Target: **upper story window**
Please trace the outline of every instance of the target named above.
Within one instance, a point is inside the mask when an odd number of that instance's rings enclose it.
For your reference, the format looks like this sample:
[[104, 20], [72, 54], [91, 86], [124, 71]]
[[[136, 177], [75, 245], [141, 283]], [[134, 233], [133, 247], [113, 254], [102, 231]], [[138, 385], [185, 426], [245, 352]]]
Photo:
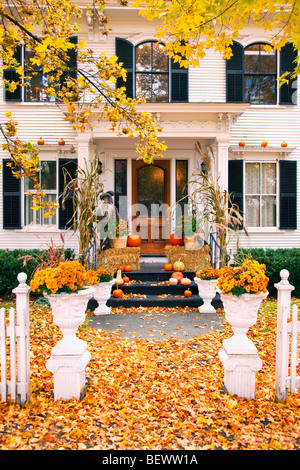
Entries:
[[153, 41], [144, 42], [134, 47], [129, 41], [118, 38], [116, 40], [116, 54], [123, 65], [127, 72], [127, 79], [125, 83], [121, 78], [117, 80], [117, 87], [125, 86], [128, 97], [144, 98], [148, 102], [188, 102], [188, 69], [180, 67], [179, 63], [169, 59], [163, 50], [163, 45], [157, 43]]
[[[64, 83], [67, 77], [76, 78], [77, 60], [77, 53], [73, 49], [69, 51], [69, 65], [60, 77], [60, 84], [52, 84], [48, 81], [52, 73], [44, 73], [43, 68], [32, 65], [31, 58], [33, 55], [31, 50], [24, 45], [19, 45], [16, 49], [14, 56], [16, 64], [23, 65], [25, 78], [23, 83], [17, 86], [13, 92], [8, 90], [7, 85], [5, 88], [5, 101], [12, 101], [40, 102], [51, 101], [55, 101], [55, 98], [47, 93], [47, 88], [51, 86], [63, 86]], [[20, 77], [13, 68], [3, 70], [3, 78], [9, 82], [20, 82]], [[69, 41], [75, 44], [77, 43], [77, 37], [72, 37]]]
[[264, 44], [254, 44], [245, 48], [244, 55], [245, 64], [244, 81], [244, 100], [253, 104], [275, 104], [276, 100], [276, 53], [274, 50], [271, 52], [266, 52], [264, 48]]
[[241, 44], [234, 42], [232, 46], [233, 57], [226, 61], [226, 74], [227, 102], [248, 102], [252, 104], [264, 105], [275, 104], [297, 104], [296, 97], [296, 79], [291, 79], [288, 84], [284, 84], [279, 87], [278, 77], [287, 72], [291, 77], [296, 65], [297, 53], [294, 49], [291, 43], [286, 44], [278, 53], [275, 51], [267, 52], [265, 49], [266, 44], [262, 43], [258, 43], [252, 44], [244, 48]]

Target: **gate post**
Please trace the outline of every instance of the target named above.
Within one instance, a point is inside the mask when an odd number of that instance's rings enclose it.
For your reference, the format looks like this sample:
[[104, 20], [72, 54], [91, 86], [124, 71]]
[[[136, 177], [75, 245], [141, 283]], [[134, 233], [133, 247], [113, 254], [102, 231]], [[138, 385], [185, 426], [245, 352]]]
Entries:
[[289, 338], [287, 321], [290, 316], [291, 306], [291, 293], [295, 288], [288, 282], [289, 270], [283, 269], [280, 273], [281, 281], [274, 286], [278, 289], [277, 306], [277, 326], [276, 349], [276, 360], [275, 383], [275, 402], [285, 401], [287, 397], [287, 384], [289, 357]]

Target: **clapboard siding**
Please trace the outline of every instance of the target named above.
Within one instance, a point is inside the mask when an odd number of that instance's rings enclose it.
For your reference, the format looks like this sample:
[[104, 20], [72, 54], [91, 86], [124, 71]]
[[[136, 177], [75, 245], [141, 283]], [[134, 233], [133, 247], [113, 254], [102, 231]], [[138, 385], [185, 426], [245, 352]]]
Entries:
[[209, 50], [198, 68], [189, 67], [189, 102], [225, 102], [226, 98], [226, 86], [225, 63], [221, 55]]

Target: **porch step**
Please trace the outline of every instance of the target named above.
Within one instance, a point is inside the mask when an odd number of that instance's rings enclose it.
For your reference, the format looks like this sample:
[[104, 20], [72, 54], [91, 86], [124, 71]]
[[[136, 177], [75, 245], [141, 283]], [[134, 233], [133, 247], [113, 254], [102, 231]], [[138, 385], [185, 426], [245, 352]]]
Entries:
[[[183, 271], [184, 277], [188, 277], [192, 282], [188, 287], [193, 294], [188, 298], [184, 296], [184, 291], [188, 288], [179, 284], [170, 287], [168, 281], [171, 276], [172, 272], [164, 271], [164, 263], [142, 263], [140, 271], [133, 271], [126, 273], [130, 279], [130, 283], [121, 285], [121, 288], [125, 295], [123, 298], [117, 298], [111, 297], [107, 302], [108, 307], [122, 307], [126, 308], [143, 306], [146, 307], [164, 307], [168, 308], [177, 307], [187, 307], [196, 308], [202, 305], [203, 301], [198, 294], [198, 287], [193, 280], [196, 273], [189, 271]], [[222, 303], [217, 293], [212, 303], [215, 308], [222, 308]], [[112, 291], [117, 288], [114, 284]]]

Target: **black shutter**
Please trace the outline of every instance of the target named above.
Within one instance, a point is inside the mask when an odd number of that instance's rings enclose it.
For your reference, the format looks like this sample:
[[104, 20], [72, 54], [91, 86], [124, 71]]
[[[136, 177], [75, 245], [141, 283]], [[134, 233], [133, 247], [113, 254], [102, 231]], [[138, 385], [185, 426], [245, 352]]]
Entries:
[[[243, 167], [243, 160], [228, 160], [228, 190], [231, 200], [232, 204], [238, 206], [240, 214], [243, 215], [243, 210], [244, 197], [243, 190], [244, 186], [243, 179], [244, 172]], [[239, 227], [242, 228], [242, 225]]]
[[230, 59], [226, 60], [226, 102], [244, 102], [244, 50], [243, 46], [238, 43], [234, 41], [232, 47], [231, 45], [233, 55]]
[[[14, 92], [12, 92], [8, 91], [7, 86], [6, 84], [5, 86], [4, 95], [5, 101], [21, 101], [22, 99], [21, 86], [18, 84]], [[10, 82], [14, 81], [15, 82], [19, 82], [20, 80], [20, 75], [16, 73], [14, 69], [10, 68], [11, 69], [4, 69], [3, 74], [3, 78], [8, 81]], [[22, 59], [21, 55], [22, 47], [23, 46], [17, 46], [14, 56], [14, 57], [18, 63], [18, 64], [22, 65], [21, 61]]]
[[[61, 86], [66, 86], [64, 81], [68, 78], [72, 78], [76, 79], [77, 77], [77, 49], [69, 49], [68, 52], [68, 60], [66, 65], [66, 69], [62, 74], [60, 80]], [[77, 45], [78, 41], [77, 37], [74, 36], [69, 38], [69, 42]]]
[[124, 39], [120, 38], [116, 38], [116, 54], [119, 60], [123, 64], [123, 68], [127, 70], [127, 77], [125, 82], [121, 77], [117, 79], [117, 88], [124, 87], [126, 88], [126, 93], [128, 98], [133, 98], [134, 95], [133, 90], [133, 53], [134, 49], [132, 44], [128, 41]]
[[59, 187], [59, 225], [58, 223], [60, 229], [66, 229], [72, 227], [74, 210], [73, 205], [73, 199], [71, 195], [65, 202], [63, 208], [62, 203], [62, 196], [64, 189], [65, 185], [70, 181], [76, 177], [77, 165], [77, 159], [59, 159], [59, 179], [58, 183]]
[[20, 179], [14, 177], [12, 173], [11, 168], [7, 166], [7, 163], [11, 161], [8, 159], [4, 159], [2, 168], [3, 182], [3, 229], [14, 229], [21, 228], [21, 183]]
[[172, 59], [171, 62], [171, 102], [188, 102], [188, 69], [184, 67], [180, 67], [179, 61], [175, 63]]
[[289, 84], [283, 84], [280, 88], [280, 104], [297, 104], [297, 94], [296, 90], [297, 82], [297, 78], [290, 79], [290, 77], [294, 71], [298, 54], [294, 47], [292, 43], [288, 43], [280, 50], [280, 75], [289, 72], [287, 79], [289, 79]]
[[280, 168], [280, 174], [279, 176], [280, 180], [279, 184], [280, 190], [280, 229], [297, 229], [297, 161], [285, 161], [283, 160], [279, 162]]

